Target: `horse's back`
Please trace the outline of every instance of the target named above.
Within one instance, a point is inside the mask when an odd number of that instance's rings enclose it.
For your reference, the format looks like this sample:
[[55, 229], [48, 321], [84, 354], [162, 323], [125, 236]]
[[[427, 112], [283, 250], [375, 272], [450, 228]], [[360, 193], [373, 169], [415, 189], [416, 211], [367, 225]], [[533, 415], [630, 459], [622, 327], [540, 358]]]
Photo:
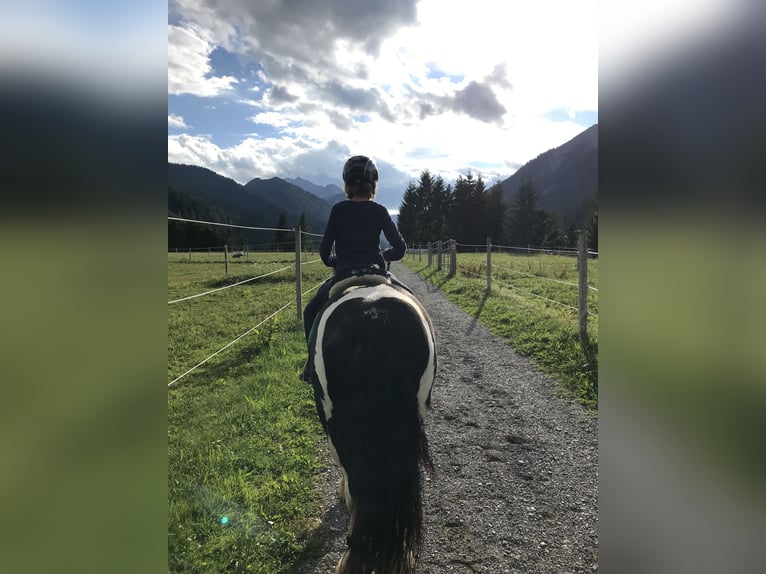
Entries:
[[317, 319], [317, 330], [313, 348], [313, 366], [324, 397], [324, 419], [330, 419], [329, 402], [358, 400], [359, 395], [370, 396], [369, 386], [382, 384], [385, 392], [372, 392], [381, 400], [403, 401], [413, 394], [422, 408], [427, 401], [434, 378], [436, 357], [433, 329], [427, 313], [417, 299], [402, 289], [389, 285], [354, 287], [332, 299]]

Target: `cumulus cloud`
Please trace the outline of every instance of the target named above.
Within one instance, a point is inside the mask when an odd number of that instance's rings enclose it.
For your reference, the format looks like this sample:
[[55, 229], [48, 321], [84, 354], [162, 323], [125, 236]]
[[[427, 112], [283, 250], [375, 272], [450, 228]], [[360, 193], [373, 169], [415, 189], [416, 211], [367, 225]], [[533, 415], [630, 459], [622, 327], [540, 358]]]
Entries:
[[486, 83], [505, 89], [512, 89], [512, 85], [508, 78], [507, 71], [507, 62], [498, 63], [493, 70], [485, 79]]
[[502, 117], [507, 111], [505, 107], [498, 101], [497, 97], [489, 85], [472, 81], [466, 87], [455, 93], [450, 104], [452, 109], [484, 122], [502, 122]]
[[279, 86], [275, 85], [268, 90], [266, 94], [265, 99], [268, 103], [276, 106], [293, 103], [298, 101], [299, 97], [293, 94], [291, 94], [287, 88], [283, 86]]
[[367, 88], [356, 88], [345, 85], [338, 81], [333, 80], [323, 85], [322, 89], [329, 97], [333, 101], [355, 111], [373, 112], [377, 113], [382, 117], [393, 122], [393, 116], [379, 89], [375, 87]]
[[346, 40], [361, 47], [368, 52], [376, 54], [385, 38], [404, 26], [417, 24], [416, 0], [363, 1], [359, 0], [327, 0], [323, 2], [312, 0], [294, 0], [290, 2], [253, 2], [249, 0], [174, 0], [173, 4], [179, 7], [181, 11], [222, 34], [230, 34], [232, 28], [220, 24], [221, 20], [236, 23], [240, 33], [237, 40], [229, 38], [229, 43], [249, 41], [252, 48], [264, 53], [286, 57], [298, 64], [306, 65], [321, 60], [324, 54], [331, 53], [336, 40]]
[[173, 114], [168, 114], [168, 126], [172, 128], [188, 128], [183, 117]]
[[[168, 36], [188, 57], [171, 59], [187, 68], [169, 68], [170, 94], [183, 80], [199, 94], [214, 90], [213, 80], [227, 80], [236, 100], [252, 108], [242, 116], [243, 123], [255, 118], [260, 125], [239, 145], [225, 149], [210, 149], [210, 141], [185, 141], [207, 166], [243, 182], [255, 177], [302, 176], [321, 184], [337, 181], [337, 165], [349, 153], [373, 154], [383, 170], [387, 160], [409, 179], [426, 166], [453, 178], [452, 171], [475, 162], [503, 171], [575, 136], [573, 122], [552, 122], [543, 115], [549, 108], [580, 109], [580, 99], [595, 110], [595, 76], [586, 72], [595, 67], [596, 55], [589, 56], [596, 2], [588, 0], [588, 10], [561, 2], [566, 22], [550, 22], [550, 9], [526, 2], [513, 10], [518, 29], [511, 37], [495, 0], [475, 0], [469, 5], [454, 3], [448, 6], [437, 0], [343, 0], [274, 2], [243, 0], [171, 0], [169, 17], [188, 33]], [[480, 42], [454, 42], [469, 33], [468, 24], [476, 16], [483, 20]], [[212, 52], [219, 47], [248, 65], [234, 66]], [[243, 70], [239, 82], [225, 76], [235, 69]], [[179, 139], [169, 146], [169, 153], [182, 143]]]
[[498, 99], [491, 86], [487, 83], [482, 83], [475, 81], [470, 81], [466, 86], [447, 95], [443, 95], [424, 92], [417, 92], [412, 88], [410, 88], [411, 97], [415, 100], [415, 108], [420, 120], [449, 112], [456, 112], [482, 122], [501, 124], [507, 109]]
[[206, 97], [216, 96], [229, 91], [239, 80], [230, 76], [215, 77], [209, 75], [212, 71], [209, 57], [215, 46], [206, 33], [195, 27], [184, 27], [168, 25], [168, 93], [176, 95], [181, 94], [190, 94]]

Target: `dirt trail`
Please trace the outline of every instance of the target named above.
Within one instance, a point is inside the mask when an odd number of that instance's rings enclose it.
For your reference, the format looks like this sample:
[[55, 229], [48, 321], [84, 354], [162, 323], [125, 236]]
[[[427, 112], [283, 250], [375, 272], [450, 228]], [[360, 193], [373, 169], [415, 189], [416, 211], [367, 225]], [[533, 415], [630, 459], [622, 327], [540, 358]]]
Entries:
[[[598, 518], [597, 495], [598, 473], [597, 418], [554, 394], [554, 383], [501, 340], [488, 332], [476, 319], [453, 306], [440, 292], [399, 263], [391, 270], [410, 287], [426, 307], [434, 323], [437, 339], [438, 371], [426, 427], [436, 471], [424, 485], [425, 543], [418, 574], [466, 573], [511, 574], [598, 572]], [[324, 477], [325, 513], [313, 539], [320, 549], [293, 571], [297, 574], [330, 574], [345, 547], [346, 511], [335, 490], [338, 472], [330, 467]]]

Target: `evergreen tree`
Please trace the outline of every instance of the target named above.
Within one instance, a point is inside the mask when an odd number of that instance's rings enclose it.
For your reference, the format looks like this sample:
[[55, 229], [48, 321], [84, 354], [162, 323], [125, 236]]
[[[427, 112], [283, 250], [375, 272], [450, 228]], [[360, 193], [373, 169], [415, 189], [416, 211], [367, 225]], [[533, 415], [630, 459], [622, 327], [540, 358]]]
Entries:
[[[169, 249], [182, 249], [206, 247], [219, 247], [231, 242], [231, 229], [194, 223], [168, 220], [168, 245]], [[197, 196], [168, 187], [168, 215], [181, 218], [187, 219], [225, 223], [237, 223], [229, 220], [219, 208], [206, 202]]]
[[536, 246], [545, 247], [557, 247], [561, 246], [562, 240], [562, 235], [555, 215], [549, 212], [542, 210], [535, 211], [535, 217], [532, 240], [531, 244]]
[[281, 231], [289, 229], [287, 218], [285, 213], [281, 213], [277, 222], [276, 227], [278, 229], [275, 233], [272, 243], [272, 249], [280, 252], [293, 250], [295, 249], [294, 240], [294, 233], [291, 231]]
[[485, 185], [480, 175], [476, 179], [470, 171], [464, 178], [461, 174], [455, 184], [449, 220], [449, 235], [459, 243], [476, 244], [484, 243], [487, 236], [486, 201], [485, 192]]
[[312, 238], [309, 234], [310, 232], [310, 228], [306, 219], [305, 212], [302, 212], [298, 223], [298, 227], [302, 230], [301, 243], [302, 249], [305, 251], [309, 251], [313, 252], [313, 245]]
[[448, 217], [451, 209], [453, 197], [451, 186], [445, 184], [444, 180], [441, 176], [437, 176], [433, 183], [431, 198], [431, 204], [429, 209], [427, 222], [429, 230], [429, 236], [434, 240], [447, 238], [449, 236], [448, 229]]
[[598, 189], [591, 203], [591, 211], [587, 226], [586, 228], [588, 233], [588, 244], [589, 248], [595, 251], [598, 251]]
[[410, 181], [404, 192], [402, 202], [399, 209], [398, 220], [398, 228], [405, 242], [411, 245], [415, 243], [424, 243], [422, 231], [419, 227], [418, 223], [421, 218], [421, 213], [424, 208], [414, 181]]
[[406, 242], [410, 244], [421, 244], [439, 239], [443, 239], [446, 232], [448, 215], [451, 201], [451, 190], [445, 183], [441, 176], [434, 177], [428, 170], [424, 170], [420, 175], [418, 182], [411, 181], [405, 190], [399, 211], [398, 220], [399, 230]]
[[486, 223], [485, 235], [493, 239], [493, 242], [497, 243], [503, 238], [504, 234], [505, 217], [507, 208], [503, 196], [502, 186], [500, 182], [496, 182], [490, 189], [486, 196], [485, 209], [486, 213], [484, 218]]
[[567, 229], [562, 242], [562, 245], [566, 247], [577, 247], [577, 226], [572, 222]]
[[311, 232], [310, 231], [309, 226], [306, 219], [305, 212], [302, 212], [299, 219], [298, 223], [298, 227], [300, 228], [302, 232], [307, 233]]
[[510, 204], [507, 225], [507, 234], [508, 240], [512, 246], [527, 246], [531, 244], [534, 224], [534, 214], [536, 210], [537, 202], [537, 194], [536, 189], [533, 183], [530, 179], [526, 178], [522, 180], [516, 193], [513, 197]]
[[531, 246], [556, 247], [560, 245], [562, 237], [555, 215], [545, 211], [537, 209], [538, 198], [536, 188], [531, 179], [525, 178], [520, 184], [517, 192], [512, 199], [509, 209], [509, 215], [507, 221], [507, 237], [512, 246]]

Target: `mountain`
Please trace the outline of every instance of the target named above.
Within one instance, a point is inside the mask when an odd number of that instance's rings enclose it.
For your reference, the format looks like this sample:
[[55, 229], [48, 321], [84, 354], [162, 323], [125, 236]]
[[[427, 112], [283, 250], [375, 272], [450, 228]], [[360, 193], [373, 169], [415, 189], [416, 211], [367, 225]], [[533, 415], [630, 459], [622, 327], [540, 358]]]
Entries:
[[306, 191], [326, 200], [331, 201], [336, 196], [341, 195], [345, 198], [343, 190], [335, 184], [329, 184], [323, 187], [301, 177], [295, 178], [286, 178], [283, 180], [297, 186]]
[[538, 195], [538, 208], [556, 214], [561, 228], [566, 228], [570, 224], [581, 224], [588, 213], [588, 204], [595, 197], [598, 183], [598, 124], [595, 124], [564, 144], [541, 154], [518, 169], [512, 176], [501, 182], [505, 200], [510, 203], [523, 179], [528, 178], [534, 182]]
[[[280, 211], [286, 213], [289, 223], [295, 220], [296, 224], [301, 213], [305, 213], [306, 219], [312, 232], [319, 233], [323, 231], [330, 214], [331, 206], [327, 201], [297, 186], [277, 177], [266, 180], [255, 178], [244, 185], [244, 189], [265, 200], [279, 206]], [[291, 214], [298, 214], [293, 218]]]
[[[297, 224], [303, 212], [312, 233], [322, 233], [330, 213], [331, 204], [297, 186], [278, 178], [263, 180], [255, 178], [243, 186], [231, 179], [199, 166], [168, 163], [168, 185], [171, 191], [168, 197], [168, 214], [191, 219], [208, 220], [255, 227], [275, 228], [281, 214], [285, 214], [290, 228]], [[243, 230], [229, 232], [234, 241], [261, 243], [272, 240], [273, 232], [251, 232]], [[206, 219], [201, 215], [207, 215], [216, 219]], [[199, 214], [195, 218], [189, 214]]]

